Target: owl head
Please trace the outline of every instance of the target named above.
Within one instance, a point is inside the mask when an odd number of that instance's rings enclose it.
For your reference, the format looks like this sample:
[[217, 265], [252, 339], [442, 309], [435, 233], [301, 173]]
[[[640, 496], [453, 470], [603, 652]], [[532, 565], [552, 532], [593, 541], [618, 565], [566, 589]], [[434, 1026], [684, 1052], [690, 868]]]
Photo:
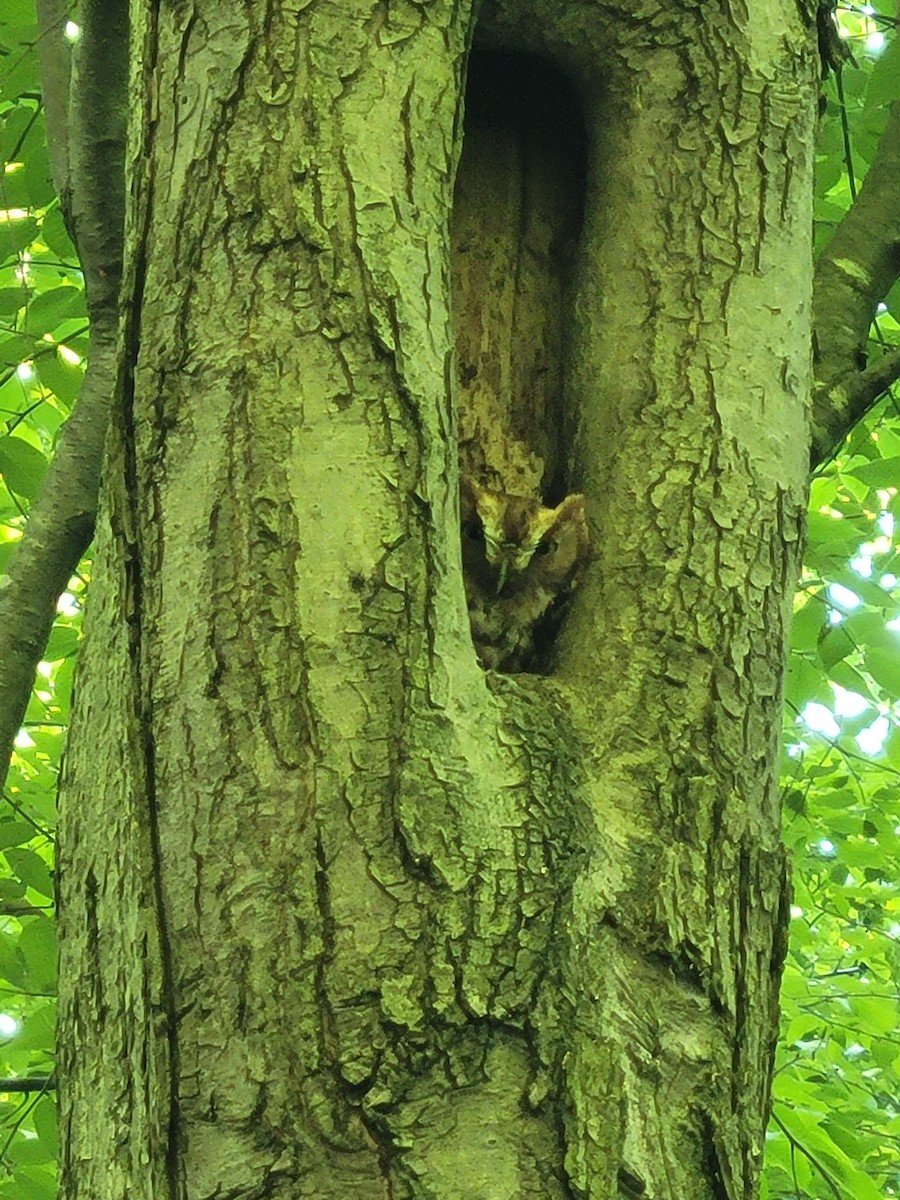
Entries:
[[570, 494], [555, 508], [545, 507], [539, 499], [505, 494], [488, 489], [463, 476], [461, 483], [461, 530], [464, 568], [467, 577], [488, 595], [506, 599], [536, 589], [557, 594], [571, 586], [581, 565], [586, 561], [589, 545], [584, 499], [581, 494]]

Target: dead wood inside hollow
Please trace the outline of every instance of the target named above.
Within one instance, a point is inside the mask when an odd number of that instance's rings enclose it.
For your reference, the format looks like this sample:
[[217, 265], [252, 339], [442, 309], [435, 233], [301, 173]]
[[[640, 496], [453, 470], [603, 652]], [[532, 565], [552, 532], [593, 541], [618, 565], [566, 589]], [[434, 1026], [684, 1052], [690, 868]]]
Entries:
[[557, 66], [537, 56], [475, 47], [470, 60], [466, 93], [463, 149], [457, 177], [452, 228], [452, 302], [456, 353], [461, 469], [496, 490], [558, 502], [569, 488], [566, 455], [566, 429], [570, 422], [565, 393], [570, 280], [582, 225], [586, 178], [586, 142], [579, 100], [571, 84]]

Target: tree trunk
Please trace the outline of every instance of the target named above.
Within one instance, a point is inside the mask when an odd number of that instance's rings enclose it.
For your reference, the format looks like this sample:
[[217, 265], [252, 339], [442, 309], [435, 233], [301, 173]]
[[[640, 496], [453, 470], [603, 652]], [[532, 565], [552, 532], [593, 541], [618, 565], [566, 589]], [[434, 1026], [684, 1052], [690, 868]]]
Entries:
[[[584, 164], [561, 177], [564, 252], [534, 251], [520, 319], [461, 262], [461, 227], [478, 232], [477, 205], [516, 178], [539, 179], [557, 141], [551, 124], [525, 174], [516, 152], [474, 155], [451, 223], [466, 57], [476, 18], [467, 4], [238, 7], [205, 0], [190, 7], [135, 5], [127, 263], [126, 403], [110, 430], [87, 633], [65, 775], [61, 837], [63, 1194], [70, 1200], [373, 1197], [748, 1200], [755, 1196], [767, 1107], [787, 900], [776, 779], [785, 637], [796, 571], [808, 457], [811, 172], [817, 59], [796, 7], [760, 0], [743, 9], [600, 3], [486, 4], [476, 35], [485, 46], [540, 55], [568, 79], [582, 118]], [[450, 272], [461, 369], [478, 327], [485, 363], [506, 362], [482, 391], [514, 421], [517, 389], [546, 353], [530, 426], [535, 479], [586, 493], [595, 555], [543, 675], [482, 672], [469, 637], [459, 553], [456, 420], [478, 388], [454, 364]], [[544, 220], [496, 232], [501, 257]]]

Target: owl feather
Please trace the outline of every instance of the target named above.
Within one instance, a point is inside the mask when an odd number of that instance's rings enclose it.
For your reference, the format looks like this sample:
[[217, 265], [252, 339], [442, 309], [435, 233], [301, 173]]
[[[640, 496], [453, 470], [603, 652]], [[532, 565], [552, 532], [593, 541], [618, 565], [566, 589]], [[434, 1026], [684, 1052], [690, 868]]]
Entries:
[[463, 571], [473, 641], [479, 661], [486, 668], [509, 672], [533, 669], [535, 662], [535, 632], [540, 633], [579, 580], [582, 569], [590, 557], [590, 539], [583, 495], [571, 493], [556, 508], [546, 507], [540, 499], [507, 494], [491, 490], [464, 476], [461, 480], [461, 530]]

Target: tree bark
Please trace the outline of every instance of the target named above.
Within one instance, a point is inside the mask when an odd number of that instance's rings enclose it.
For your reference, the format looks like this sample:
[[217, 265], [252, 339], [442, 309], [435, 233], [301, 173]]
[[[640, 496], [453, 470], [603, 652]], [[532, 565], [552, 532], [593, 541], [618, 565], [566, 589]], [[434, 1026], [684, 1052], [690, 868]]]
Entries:
[[63, 1193], [67, 1200], [180, 1197], [655, 1197], [744, 1200], [755, 1196], [767, 1106], [787, 899], [776, 778], [785, 637], [795, 578], [809, 453], [810, 194], [817, 63], [814, 35], [791, 6], [761, 1], [742, 14], [670, 5], [495, 3], [483, 9], [477, 34], [485, 44], [545, 55], [567, 74], [582, 104], [586, 142], [585, 206], [560, 340], [565, 476], [588, 495], [597, 555], [562, 633], [552, 675], [505, 677], [478, 668], [468, 633], [459, 551], [450, 225], [465, 63], [476, 19], [468, 4], [240, 7], [202, 0], [190, 7], [136, 5], [132, 44], [136, 115], [130, 146], [128, 386], [108, 443], [94, 579], [63, 790], [61, 837]]

